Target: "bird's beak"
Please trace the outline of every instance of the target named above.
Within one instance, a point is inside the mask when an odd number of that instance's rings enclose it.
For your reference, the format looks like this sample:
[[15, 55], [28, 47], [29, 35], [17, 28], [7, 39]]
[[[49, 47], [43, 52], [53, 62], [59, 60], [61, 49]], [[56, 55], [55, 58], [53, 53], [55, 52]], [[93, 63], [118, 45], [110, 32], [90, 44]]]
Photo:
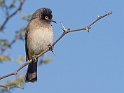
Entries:
[[56, 22], [54, 19], [50, 19], [50, 23], [51, 22], [57, 23]]

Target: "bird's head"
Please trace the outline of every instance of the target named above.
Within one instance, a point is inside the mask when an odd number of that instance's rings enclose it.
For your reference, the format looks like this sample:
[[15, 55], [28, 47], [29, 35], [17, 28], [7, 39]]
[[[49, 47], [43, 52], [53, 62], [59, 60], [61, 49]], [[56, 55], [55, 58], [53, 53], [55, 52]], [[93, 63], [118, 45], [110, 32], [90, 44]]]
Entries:
[[32, 19], [38, 18], [45, 21], [49, 22], [53, 22], [56, 23], [56, 21], [52, 19], [52, 13], [51, 9], [47, 8], [41, 8], [37, 10], [36, 10], [32, 16]]

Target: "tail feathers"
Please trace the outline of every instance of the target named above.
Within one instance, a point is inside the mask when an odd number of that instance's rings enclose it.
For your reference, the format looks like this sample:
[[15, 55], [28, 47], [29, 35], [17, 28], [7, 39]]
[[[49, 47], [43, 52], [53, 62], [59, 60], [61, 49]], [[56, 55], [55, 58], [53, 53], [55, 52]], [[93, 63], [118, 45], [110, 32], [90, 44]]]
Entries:
[[36, 82], [37, 80], [37, 62], [33, 63], [30, 63], [28, 66], [27, 72], [25, 78], [25, 82]]

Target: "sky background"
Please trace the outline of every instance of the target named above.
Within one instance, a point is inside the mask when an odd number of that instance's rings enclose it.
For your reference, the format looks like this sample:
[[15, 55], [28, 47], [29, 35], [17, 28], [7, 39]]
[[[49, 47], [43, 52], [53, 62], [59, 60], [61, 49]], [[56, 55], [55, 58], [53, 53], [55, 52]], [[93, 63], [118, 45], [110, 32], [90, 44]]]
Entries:
[[[103, 15], [107, 12], [113, 11], [113, 14], [109, 16], [102, 19], [93, 25], [90, 30], [90, 34], [85, 31], [82, 31], [68, 34], [57, 43], [54, 48], [55, 56], [49, 51], [45, 56], [45, 58], [52, 58], [55, 60], [48, 64], [44, 64], [38, 68], [38, 81], [35, 83], [28, 83], [24, 85], [25, 90], [17, 89], [11, 90], [12, 93], [70, 93], [124, 93], [124, 1], [122, 0], [43, 0], [26, 0], [21, 12], [12, 18], [7, 24], [4, 33], [0, 33], [0, 37], [7, 38], [12, 42], [14, 35], [15, 31], [25, 26], [28, 22], [20, 20], [23, 14], [31, 14], [39, 8], [46, 7], [52, 9], [53, 13], [53, 18], [56, 20], [57, 24], [52, 23], [54, 31], [54, 42], [62, 33], [60, 22], [62, 22], [66, 28], [74, 29], [78, 28], [82, 28], [88, 25], [96, 19], [98, 15]], [[15, 43], [12, 48], [7, 50], [4, 54], [8, 54], [16, 59], [20, 55], [25, 55], [24, 42], [20, 40]], [[12, 62], [5, 62], [0, 65], [1, 70], [0, 71], [0, 75], [4, 75], [14, 71], [21, 65], [14, 61]], [[4, 15], [0, 9], [0, 23], [3, 23]], [[1, 84], [9, 78], [1, 80]], [[26, 67], [19, 73], [22, 74], [26, 68]], [[11, 76], [11, 80], [15, 78], [15, 76]]]

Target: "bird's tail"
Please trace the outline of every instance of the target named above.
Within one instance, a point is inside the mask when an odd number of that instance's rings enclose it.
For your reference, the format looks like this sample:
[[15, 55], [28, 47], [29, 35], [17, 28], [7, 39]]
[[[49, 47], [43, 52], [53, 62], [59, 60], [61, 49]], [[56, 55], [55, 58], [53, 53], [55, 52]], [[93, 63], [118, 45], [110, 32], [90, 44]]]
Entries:
[[37, 80], [37, 62], [33, 62], [29, 64], [28, 67], [27, 72], [25, 76], [25, 82], [36, 82]]

